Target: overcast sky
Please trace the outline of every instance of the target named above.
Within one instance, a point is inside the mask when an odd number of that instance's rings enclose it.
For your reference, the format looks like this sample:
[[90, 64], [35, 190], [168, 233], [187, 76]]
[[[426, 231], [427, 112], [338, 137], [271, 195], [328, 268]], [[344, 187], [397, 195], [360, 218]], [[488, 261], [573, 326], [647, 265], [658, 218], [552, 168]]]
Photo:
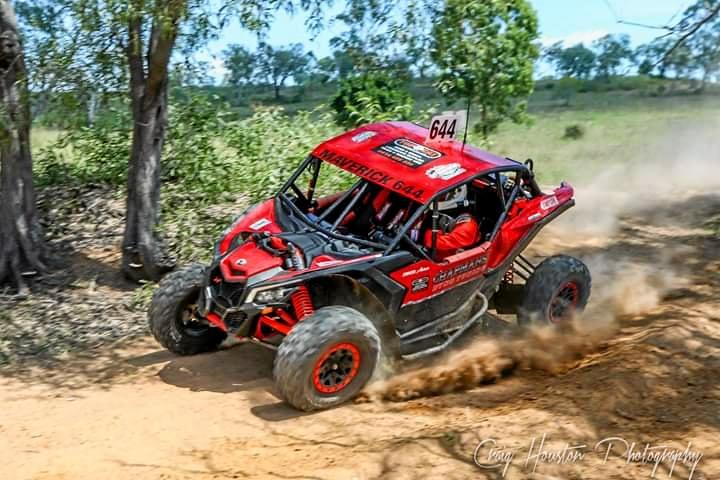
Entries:
[[[659, 30], [617, 23], [617, 19], [655, 26], [663, 26], [678, 18], [680, 14], [694, 0], [530, 0], [539, 15], [542, 44], [547, 45], [564, 40], [568, 45], [583, 42], [588, 43], [608, 33], [629, 33], [635, 45], [647, 42], [663, 32]], [[342, 30], [342, 25], [331, 25], [313, 39], [305, 30], [303, 16], [292, 17], [279, 13], [268, 36], [269, 43], [276, 46], [292, 43], [302, 43], [319, 58], [328, 55], [330, 51], [329, 40]], [[219, 79], [225, 75], [220, 54], [228, 44], [238, 43], [252, 50], [257, 46], [256, 38], [236, 24], [232, 24], [223, 33], [219, 40], [212, 43], [207, 51], [199, 55], [200, 59], [207, 61], [212, 65], [212, 76]], [[339, 11], [343, 1], [337, 1], [334, 9], [327, 10], [328, 19]]]

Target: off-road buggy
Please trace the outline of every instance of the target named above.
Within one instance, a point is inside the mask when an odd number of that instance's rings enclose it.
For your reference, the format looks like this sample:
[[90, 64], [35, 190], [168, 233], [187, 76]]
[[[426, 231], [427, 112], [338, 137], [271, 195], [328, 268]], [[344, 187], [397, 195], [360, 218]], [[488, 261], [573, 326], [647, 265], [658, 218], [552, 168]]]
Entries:
[[[520, 255], [542, 227], [574, 205], [572, 186], [563, 183], [551, 193], [542, 193], [534, 178], [532, 164], [506, 159], [456, 141], [428, 145], [425, 141], [428, 130], [408, 122], [370, 124], [322, 143], [300, 165], [274, 197], [250, 208], [229, 227], [216, 244], [211, 266], [193, 265], [168, 275], [154, 295], [149, 311], [149, 324], [154, 337], [171, 352], [187, 355], [214, 350], [230, 335], [275, 349], [274, 376], [278, 391], [288, 403], [301, 410], [321, 409], [337, 405], [355, 396], [371, 378], [382, 357], [390, 361], [439, 352], [458, 338], [491, 308], [502, 314], [516, 314], [518, 323], [561, 322], [586, 304], [590, 293], [590, 276], [585, 264], [569, 256], [553, 256], [536, 266]], [[481, 239], [473, 246], [441, 259], [434, 245], [436, 237], [453, 222], [439, 212], [438, 204], [446, 193], [463, 186], [467, 192], [466, 206], [479, 221]], [[427, 231], [432, 232], [430, 246], [418, 240]], [[350, 179], [348, 188], [337, 188], [338, 182]], [[330, 186], [342, 191], [328, 195]]]

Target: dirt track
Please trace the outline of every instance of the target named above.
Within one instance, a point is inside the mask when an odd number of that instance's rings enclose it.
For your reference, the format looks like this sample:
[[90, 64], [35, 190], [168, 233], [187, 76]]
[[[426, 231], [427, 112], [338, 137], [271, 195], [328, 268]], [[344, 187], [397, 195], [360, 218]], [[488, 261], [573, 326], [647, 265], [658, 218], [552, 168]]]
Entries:
[[[595, 275], [594, 312], [598, 319], [617, 321], [618, 330], [591, 353], [554, 374], [529, 369], [466, 392], [399, 403], [353, 405], [305, 416], [285, 407], [272, 393], [271, 369], [272, 353], [250, 344], [212, 354], [176, 359], [148, 339], [119, 346], [88, 358], [70, 358], [63, 370], [51, 372], [34, 371], [15, 379], [11, 375], [1, 380], [0, 451], [3, 455], [0, 479], [69, 479], [376, 478], [502, 478], [502, 470], [476, 467], [472, 457], [479, 442], [488, 438], [516, 452], [505, 478], [651, 478], [653, 464], [627, 463], [619, 442], [606, 462], [592, 447], [606, 437], [622, 437], [642, 451], [646, 443], [692, 449], [703, 454], [692, 479], [720, 479], [720, 296], [720, 239], [719, 228], [720, 195], [700, 194], [624, 214], [610, 234], [578, 234], [577, 217], [554, 227], [535, 243], [535, 251], [572, 253], [587, 259]], [[544, 451], [556, 451], [566, 445], [587, 445], [584, 459], [557, 466], [540, 457], [533, 475], [534, 460], [525, 461], [534, 438], [534, 454], [544, 433]], [[690, 478], [688, 466], [678, 461], [671, 478]], [[669, 460], [659, 466], [655, 478], [669, 478]], [[477, 458], [486, 463], [489, 449], [480, 450]], [[573, 236], [565, 234], [572, 224]]]

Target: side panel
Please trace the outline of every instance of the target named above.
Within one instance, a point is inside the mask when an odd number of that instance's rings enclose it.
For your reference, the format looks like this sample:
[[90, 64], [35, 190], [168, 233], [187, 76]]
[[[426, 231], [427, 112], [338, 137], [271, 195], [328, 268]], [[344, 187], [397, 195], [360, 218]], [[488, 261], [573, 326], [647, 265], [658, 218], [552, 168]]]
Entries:
[[550, 194], [540, 196], [530, 200], [522, 199], [515, 202], [499, 232], [488, 252], [488, 268], [493, 269], [506, 261], [513, 250], [532, 229], [555, 211], [572, 201], [573, 189], [568, 186], [562, 186]]
[[447, 258], [441, 262], [434, 262], [427, 260], [422, 260], [397, 270], [391, 273], [391, 278], [405, 287], [407, 291], [403, 301], [403, 306], [411, 304], [424, 302], [468, 281], [480, 276], [487, 268], [487, 255], [489, 244], [485, 243], [475, 248]]

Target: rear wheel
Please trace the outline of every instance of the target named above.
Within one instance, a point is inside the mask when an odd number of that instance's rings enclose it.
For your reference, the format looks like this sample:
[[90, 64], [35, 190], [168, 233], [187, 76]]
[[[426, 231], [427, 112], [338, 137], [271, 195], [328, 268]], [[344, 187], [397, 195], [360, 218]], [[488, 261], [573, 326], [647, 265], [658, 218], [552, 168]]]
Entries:
[[573, 257], [561, 255], [548, 258], [539, 264], [525, 285], [524, 297], [518, 312], [518, 323], [522, 325], [533, 323], [543, 323], [560, 324], [570, 319], [575, 312], [581, 312], [585, 308], [591, 292], [591, 277], [587, 266], [581, 261]]
[[200, 264], [193, 264], [167, 275], [162, 281], [153, 296], [148, 313], [148, 318], [150, 330], [157, 341], [168, 350], [179, 355], [190, 355], [216, 349], [225, 338], [226, 334], [218, 328], [211, 327], [196, 316], [197, 302], [205, 277], [205, 267]]
[[329, 408], [340, 404], [354, 397], [372, 377], [380, 356], [381, 344], [377, 330], [371, 321], [357, 310], [343, 306], [332, 306], [319, 309], [312, 315], [295, 325], [279, 347], [274, 365], [274, 377], [277, 388], [287, 403], [301, 410], [308, 411]]

